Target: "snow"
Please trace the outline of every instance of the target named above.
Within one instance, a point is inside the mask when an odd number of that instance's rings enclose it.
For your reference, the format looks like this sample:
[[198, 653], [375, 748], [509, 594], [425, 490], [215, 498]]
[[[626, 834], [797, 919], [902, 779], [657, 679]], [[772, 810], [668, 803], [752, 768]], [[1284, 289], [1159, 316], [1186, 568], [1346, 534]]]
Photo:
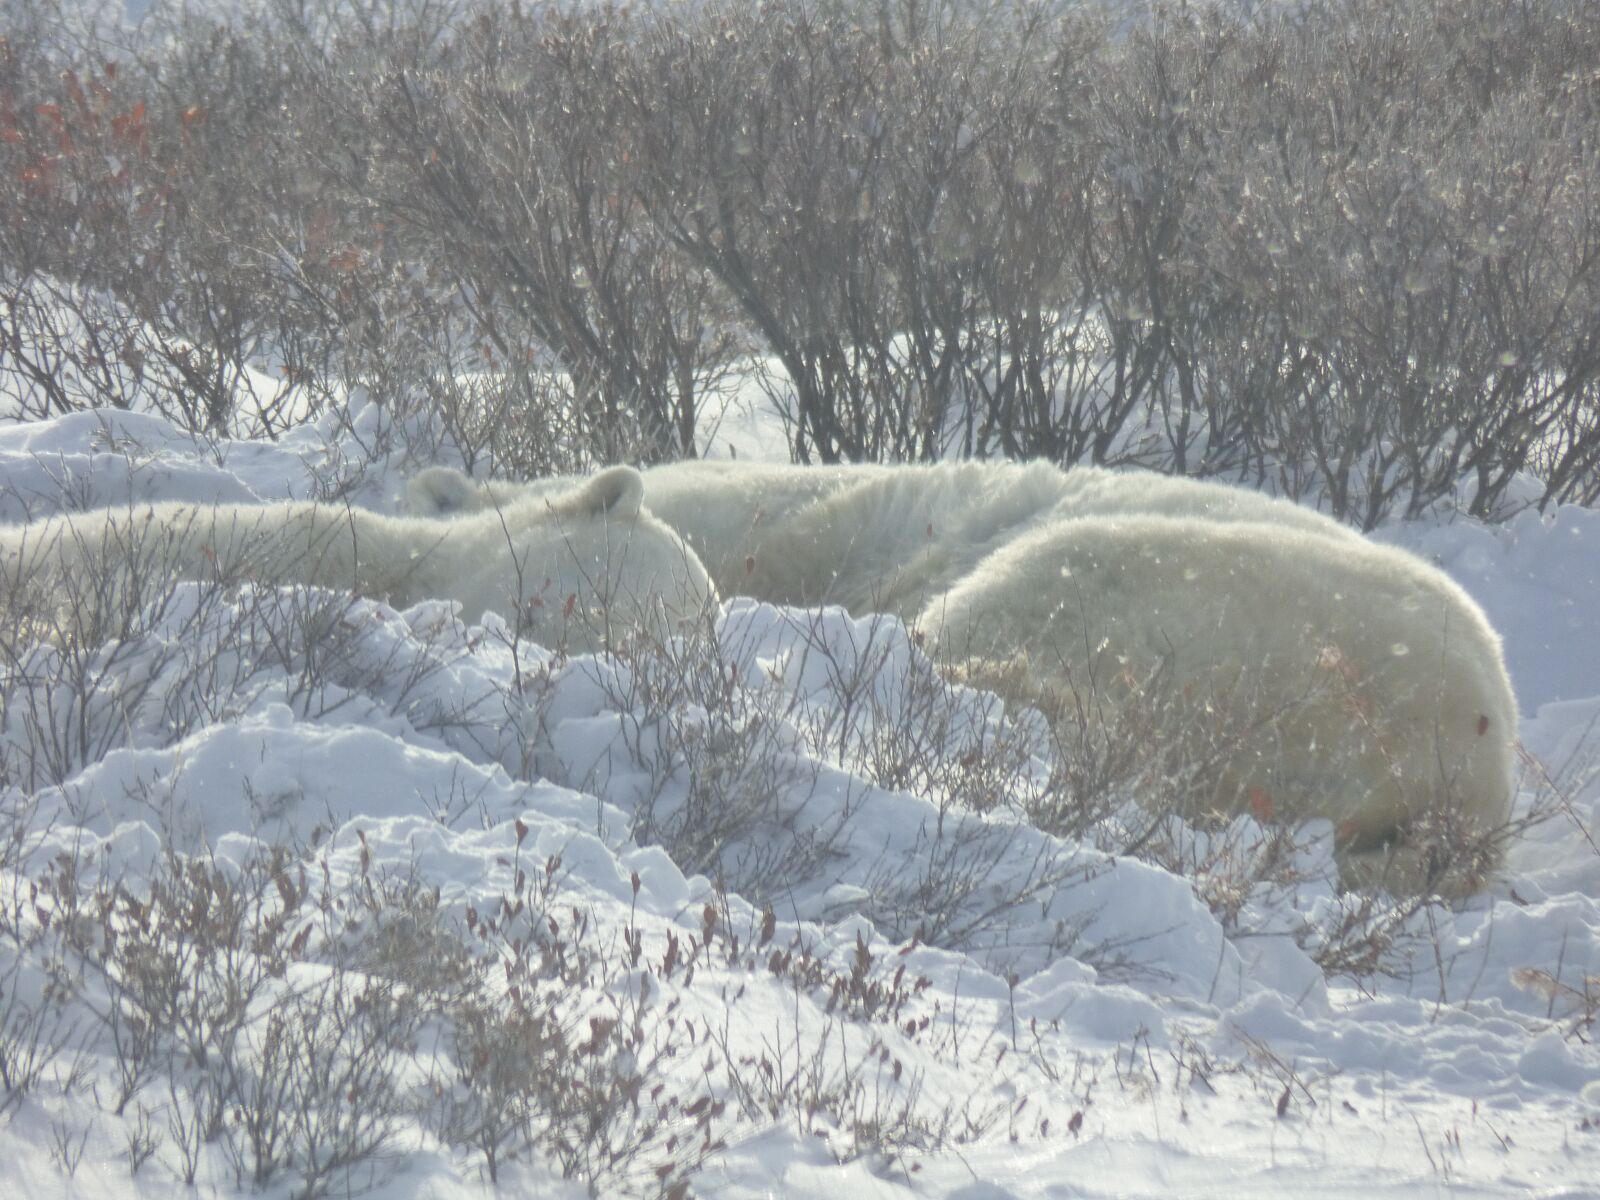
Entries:
[[1478, 600], [1501, 633], [1521, 708], [1535, 715], [1543, 705], [1557, 701], [1577, 701], [1594, 696], [1600, 675], [1600, 572], [1600, 512], [1566, 505], [1544, 515], [1528, 508], [1503, 525], [1490, 527], [1464, 519], [1416, 523], [1385, 529], [1382, 538], [1432, 560], [1450, 574]]
[[[302, 847], [310, 882], [265, 893], [311, 940], [259, 996], [315, 995], [342, 946], [374, 972], [359, 898], [405, 882], [435, 897], [424, 925], [455, 937], [502, 920], [507, 984], [530, 949], [595, 956], [554, 1004], [581, 1029], [604, 1013], [640, 1023], [635, 1053], [672, 1094], [728, 1100], [714, 1131], [727, 1145], [687, 1153], [700, 1127], [680, 1108], [667, 1123], [684, 1136], [639, 1134], [649, 1153], [596, 1179], [597, 1194], [655, 1194], [657, 1160], [691, 1161], [694, 1195], [745, 1197], [1575, 1197], [1600, 1195], [1600, 1058], [1592, 1022], [1600, 997], [1600, 512], [1569, 508], [1486, 527], [1457, 516], [1387, 527], [1379, 535], [1434, 560], [1480, 600], [1504, 637], [1531, 766], [1519, 804], [1555, 809], [1511, 846], [1506, 870], [1484, 897], [1419, 912], [1401, 927], [1383, 974], [1326, 977], [1303, 948], [1350, 914], [1329, 883], [1331, 830], [1309, 826], [1298, 850], [1311, 883], [1251, 890], [1229, 922], [1214, 915], [1190, 880], [1116, 850], [1116, 814], [1075, 840], [1052, 837], [1023, 820], [1016, 803], [1050, 771], [1035, 714], [1006, 712], [990, 695], [942, 683], [899, 622], [728, 599], [707, 629], [658, 655], [566, 659], [433, 602], [400, 613], [377, 601], [254, 586], [224, 595], [185, 583], [161, 618], [120, 649], [75, 648], [88, 665], [73, 677], [56, 650], [33, 649], [6, 694], [0, 738], [15, 784], [0, 800], [5, 904], [41, 937], [63, 913], [67, 861], [81, 895], [102, 881], [138, 896], [181, 854], [242, 880], [280, 844]], [[0, 520], [133, 500], [249, 501], [330, 494], [391, 509], [411, 462], [358, 396], [347, 411], [270, 444], [196, 439], [147, 414], [90, 412], [0, 429]], [[108, 980], [87, 973], [69, 1002], [75, 1046], [0, 1112], [0, 1177], [33, 1197], [168, 1195], [180, 1182], [179, 1094], [159, 1071], [118, 1115], [117, 1055], [103, 1020]], [[485, 1194], [485, 1159], [413, 1115], [423, 1098], [451, 1094], [448, 1047], [426, 1021], [394, 1086], [410, 1097], [375, 1166], [333, 1189], [442, 1200]], [[0, 942], [0, 1024], [45, 994], [48, 964], [26, 944]], [[528, 1153], [499, 1167], [504, 1194], [587, 1195], [584, 1170]], [[198, 1145], [196, 1182], [210, 1194], [253, 1192], [235, 1132]], [[724, 416], [722, 435], [742, 456], [781, 453], [782, 433], [745, 411]], [[1219, 844], [1255, 848], [1264, 832], [1244, 817], [1226, 831], [1167, 830], [1192, 862]], [[971, 761], [992, 762], [1002, 802], [977, 812], [957, 795]], [[733, 1079], [817, 1098], [739, 1116]], [[692, 837], [712, 803], [756, 813], [710, 847]], [[135, 1173], [128, 1156], [142, 1119], [161, 1142]], [[292, 1165], [266, 1183], [267, 1195], [294, 1193]], [[862, 962], [879, 1000], [843, 983]], [[50, 715], [79, 734], [44, 746]], [[241, 1043], [266, 1054], [259, 1014]]]

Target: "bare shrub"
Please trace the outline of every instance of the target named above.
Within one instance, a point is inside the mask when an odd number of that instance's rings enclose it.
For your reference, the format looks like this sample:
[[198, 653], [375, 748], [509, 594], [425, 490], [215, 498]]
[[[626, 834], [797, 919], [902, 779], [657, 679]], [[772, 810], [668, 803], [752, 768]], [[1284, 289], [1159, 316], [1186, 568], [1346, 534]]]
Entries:
[[[759, 903], [777, 902], [796, 888], [817, 892], [835, 859], [850, 853], [851, 827], [876, 784], [924, 796], [933, 806], [904, 849], [871, 864], [849, 902], [891, 935], [971, 950], [1004, 948], [1007, 926], [1085, 876], [1091, 865], [1068, 844], [1044, 843], [1000, 797], [1003, 786], [1026, 779], [1027, 740], [984, 735], [986, 704], [970, 694], [964, 707], [925, 661], [917, 661], [899, 622], [883, 618], [848, 624], [794, 612], [785, 630], [801, 637], [774, 678], [745, 666], [755, 649], [741, 643], [737, 625], [709, 628], [650, 652], [629, 654], [624, 668], [573, 666], [623, 719], [619, 735], [628, 771], [645, 775], [630, 786], [635, 838], [661, 844], [684, 871], [706, 874]], [[820, 764], [830, 762], [867, 776], [867, 787], [824, 779]], [[1065, 950], [1081, 931], [1064, 926], [1051, 934]], [[573, 785], [606, 792], [604, 777], [567, 780]], [[817, 696], [798, 679], [827, 680]]]
[[[725, 351], [716, 298], [698, 269], [673, 253], [638, 205], [637, 154], [619, 79], [632, 19], [625, 11], [574, 11], [534, 5], [531, 9], [489, 7], [434, 46], [390, 41], [378, 66], [383, 87], [361, 110], [389, 165], [350, 182], [373, 193], [379, 213], [395, 212], [434, 263], [453, 303], [442, 318], [478, 356], [477, 371], [519, 382], [518, 401], [538, 399], [538, 388], [560, 389], [562, 418], [555, 430], [539, 427], [539, 406], [515, 411], [515, 424], [530, 438], [566, 432], [565, 444], [590, 462], [694, 455], [701, 394], [715, 383]], [[506, 469], [537, 467], [539, 450], [520, 462], [510, 440], [499, 447]], [[453, 353], [443, 358], [444, 371], [469, 360]], [[348, 103], [350, 92], [329, 99]]]
[[[937, 1062], [975, 1061], [992, 1054], [997, 1069], [1011, 1048], [997, 1029], [970, 1030], [953, 1017], [946, 1023], [930, 979], [907, 969], [906, 958], [919, 944], [915, 938], [890, 956], [875, 954], [860, 935], [843, 960], [822, 955], [799, 933], [781, 945], [775, 940], [776, 918], [769, 908], [748, 932], [735, 929], [723, 910], [709, 904], [703, 913], [699, 948], [749, 976], [769, 976], [797, 995], [823, 1002], [822, 1019], [807, 1029], [780, 1020], [754, 1044], [735, 1035], [729, 1015], [709, 1029], [709, 1042], [718, 1052], [729, 1098], [746, 1120], [792, 1121], [799, 1132], [822, 1140], [838, 1162], [866, 1158], [881, 1171], [900, 1165], [908, 1154], [967, 1144], [991, 1134], [1009, 1115], [1004, 1083], [992, 1094], [981, 1084], [964, 1100], [930, 1101], [919, 1072], [907, 1066], [905, 1047], [918, 1045]], [[669, 982], [686, 961], [670, 934], [660, 973]], [[697, 946], [690, 939], [684, 983], [693, 976]]]
[[1513, 983], [1523, 991], [1546, 998], [1548, 1003], [1547, 1014], [1550, 1019], [1560, 1021], [1566, 1028], [1566, 1036], [1583, 1041], [1592, 1039], [1591, 1031], [1600, 1017], [1600, 976], [1584, 974], [1573, 984], [1565, 983], [1548, 971], [1537, 968], [1519, 968], [1512, 972]]
[[[1593, 338], [1584, 306], [1594, 265], [1590, 146], [1571, 134], [1593, 117], [1574, 108], [1564, 79], [1579, 57], [1566, 16], [1496, 4], [1428, 4], [1397, 10], [1355, 0], [1311, 11], [1301, 22], [1269, 26], [1246, 44], [1249, 92], [1240, 95], [1250, 136], [1223, 140], [1214, 172], [1218, 220], [1205, 253], [1239, 296], [1238, 316], [1225, 335], [1230, 355], [1252, 351], [1256, 370], [1231, 386], [1263, 459], [1308, 472], [1335, 512], [1370, 528], [1392, 511], [1414, 516], [1469, 478], [1471, 512], [1495, 516], [1512, 474], [1539, 458], [1565, 457], [1561, 436], [1577, 413], [1591, 411]], [[1548, 65], [1529, 60], [1522, 75], [1508, 63], [1548, 39], [1554, 56]], [[1487, 48], [1505, 38], [1516, 46], [1505, 62]]]
[[443, 731], [473, 722], [468, 714], [445, 710], [425, 699], [429, 679], [444, 668], [446, 656], [434, 653], [443, 629], [428, 634], [418, 654], [403, 640], [385, 639], [373, 607], [345, 592], [249, 584], [253, 564], [273, 555], [271, 533], [240, 547], [236, 561], [211, 560], [199, 581], [183, 548], [185, 530], [131, 521], [101, 546], [79, 548], [73, 568], [45, 570], [31, 553], [10, 567], [0, 634], [0, 778], [28, 789], [62, 781], [136, 735], [170, 745], [201, 726], [242, 713], [270, 692], [307, 717], [327, 717], [349, 706], [387, 702], [421, 729]]
[[465, 970], [451, 980], [458, 994], [441, 1013], [448, 1023], [442, 1051], [433, 1064], [432, 1097], [422, 1108], [422, 1121], [446, 1142], [477, 1150], [492, 1182], [506, 1163], [533, 1152], [554, 1163], [564, 1177], [586, 1180], [592, 1189], [646, 1184], [657, 1194], [680, 1194], [699, 1162], [723, 1146], [715, 1133], [724, 1105], [709, 1092], [686, 1098], [667, 1074], [669, 1063], [692, 1044], [692, 1029], [676, 1020], [677, 1001], [660, 995], [648, 971], [638, 971], [643, 939], [637, 930], [627, 929], [620, 954], [583, 911], [561, 905], [562, 870], [559, 858], [521, 866], [523, 828], [518, 828], [512, 887], [488, 913], [468, 908], [462, 932]]
[[1108, 161], [1096, 123], [1097, 60], [1107, 52], [1107, 31], [1096, 17], [1076, 11], [1051, 24], [1022, 24], [1013, 32], [1015, 63], [981, 100], [982, 127], [965, 131], [971, 142], [942, 206], [947, 238], [966, 248], [975, 301], [964, 319], [966, 326], [960, 448], [963, 453], [1045, 458], [1057, 462], [1117, 462], [1129, 451], [1118, 434], [1147, 398], [1155, 364], [1147, 355], [1129, 354], [1124, 330], [1105, 303], [1109, 252], [1104, 240]]
[[414, 1000], [385, 985], [334, 973], [318, 983], [297, 987], [273, 1002], [254, 1031], [250, 1052], [225, 1061], [226, 1082], [233, 1110], [227, 1145], [239, 1179], [262, 1187], [283, 1167], [292, 1166], [300, 1182], [299, 1196], [312, 1197], [369, 1186], [381, 1179], [382, 1156], [402, 1126], [409, 1108], [403, 1101], [401, 1074], [417, 1018]]
[[876, 1170], [890, 1170], [908, 1155], [968, 1142], [988, 1130], [989, 1121], [973, 1121], [971, 1113], [959, 1113], [954, 1105], [935, 1107], [924, 1103], [919, 1082], [886, 1046], [873, 1042], [862, 1052], [847, 1034], [844, 1021], [834, 1021], [815, 1036], [773, 1039], [760, 1053], [739, 1053], [725, 1042], [721, 1045], [729, 1088], [749, 1120], [791, 1118], [800, 1133], [824, 1140], [831, 1154], [841, 1163], [867, 1157]]
[[[42, 416], [93, 404], [148, 409], [196, 431], [276, 433], [318, 410], [326, 399], [330, 341], [283, 268], [285, 237], [305, 214], [290, 176], [292, 141], [284, 116], [292, 117], [297, 81], [269, 23], [239, 30], [190, 18], [146, 44], [127, 43], [115, 23], [83, 28], [70, 5], [45, 4], [36, 11], [24, 62], [8, 46], [6, 179], [17, 191], [0, 230], [0, 267], [8, 318], [3, 344], [26, 378], [25, 413]], [[27, 302], [41, 288], [44, 302]]]
[[0, 936], [0, 1114], [20, 1104], [43, 1080], [60, 1059], [73, 1055], [80, 1035], [80, 1020], [69, 1004], [77, 983], [66, 965], [50, 953], [58, 946], [58, 937], [46, 927], [15, 924], [15, 912], [8, 912]]
[[646, 202], [654, 221], [684, 254], [718, 279], [781, 365], [794, 392], [793, 451], [804, 461], [814, 454], [825, 462], [873, 457], [890, 446], [898, 409], [881, 358], [897, 314], [887, 303], [879, 222], [873, 219], [876, 188], [884, 173], [888, 127], [878, 120], [887, 76], [872, 32], [847, 20], [796, 7], [760, 13], [723, 6], [685, 22], [655, 21], [628, 86], [631, 119], [640, 125]]
[[[170, 856], [138, 895], [106, 879], [75, 886], [76, 878], [60, 880], [53, 893], [62, 909], [81, 913], [77, 949], [95, 973], [105, 996], [105, 1005], [94, 1009], [113, 1050], [121, 1085], [114, 1111], [120, 1112], [154, 1075], [219, 1071], [242, 1051], [240, 1039], [254, 1018], [253, 1007], [272, 990], [286, 968], [293, 908], [283, 901], [296, 899], [283, 861], [258, 863], [238, 877], [222, 865]], [[220, 1104], [210, 1111], [214, 1122], [223, 1119]], [[206, 1132], [208, 1141], [222, 1131], [215, 1125]]]
[[[305, 866], [281, 848], [236, 866], [168, 853], [145, 881], [119, 880], [69, 860], [52, 864], [40, 890], [50, 922], [65, 931], [66, 944], [85, 973], [83, 1000], [115, 1064], [117, 1114], [155, 1078], [168, 1081], [167, 1121], [183, 1178], [193, 1182], [204, 1145], [220, 1142], [239, 1179], [261, 1185], [292, 1169], [303, 1197], [352, 1188], [373, 1175], [406, 1114], [398, 1079], [420, 1012], [412, 998], [381, 979], [352, 974], [338, 963], [317, 967], [302, 907], [308, 899]], [[128, 1153], [134, 1171], [162, 1141], [143, 1103]]]
[[[701, 623], [671, 643], [628, 648], [618, 671], [596, 665], [598, 683], [611, 706], [625, 715], [622, 732], [629, 755], [648, 772], [649, 787], [634, 803], [632, 835], [643, 844], [660, 844], [684, 872], [722, 879], [731, 889], [761, 901], [815, 875], [845, 823], [847, 812], [821, 829], [803, 819], [806, 790], [814, 785], [817, 768], [805, 760], [785, 714], [790, 702], [777, 689], [750, 687], [741, 681], [734, 655], [722, 646], [709, 613]], [[604, 781], [573, 780], [573, 784], [594, 786]]]
[[[52, 863], [35, 895], [85, 975], [89, 1011], [122, 1080], [119, 1109], [161, 1078], [167, 1094], [151, 1107], [140, 1101], [126, 1151], [132, 1171], [169, 1145], [176, 1173], [193, 1184], [206, 1158], [218, 1157], [240, 1184], [283, 1185], [300, 1196], [361, 1192], [384, 1179], [396, 1135], [416, 1118], [448, 1144], [478, 1152], [492, 1180], [508, 1162], [534, 1157], [601, 1193], [681, 1195], [736, 1119], [792, 1118], [811, 1128], [833, 1120], [849, 1137], [833, 1147], [840, 1157], [895, 1154], [977, 1136], [989, 1126], [927, 1104], [884, 1040], [929, 1029], [928, 982], [859, 946], [849, 969], [841, 970], [794, 943], [777, 951], [771, 912], [745, 940], [708, 904], [698, 938], [668, 932], [662, 956], [648, 958], [642, 929], [607, 929], [570, 903], [559, 857], [524, 865], [520, 822], [505, 891], [493, 906], [447, 913], [420, 879], [371, 870], [364, 854], [354, 875], [336, 880], [284, 847], [238, 864], [165, 854], [144, 879], [112, 878], [87, 859]], [[748, 1080], [738, 1042], [715, 1037], [679, 1007], [700, 967], [720, 990], [733, 980], [778, 977], [829, 1009], [838, 1046], [877, 1039], [869, 1059], [822, 1054], [809, 1072], [774, 1084], [743, 1118], [724, 1101], [711, 1073]], [[62, 1126], [63, 1170], [81, 1152], [82, 1129]], [[707, 1067], [681, 1071], [693, 1051], [712, 1055]]]
[[77, 20], [54, 2], [33, 6], [0, 49], [0, 351], [26, 416], [97, 404], [150, 407], [190, 429], [276, 433], [362, 388], [409, 431], [442, 428], [466, 457], [515, 474], [695, 454], [734, 353], [772, 390], [799, 460], [921, 459], [957, 451], [1119, 462], [1269, 481], [1364, 526], [1457, 498], [1479, 516], [1500, 517], [1517, 470], [1540, 469], [1547, 502], [1592, 500], [1597, 484], [1596, 190], [1593, 23], [1568, 6], [1481, 0], [1342, 0], [1291, 9], [1149, 4], [1124, 20], [1046, 4], [715, 4], [644, 13], [538, 4], [407, 5], [390, 14], [258, 0], [217, 21], [173, 8], [138, 34]]

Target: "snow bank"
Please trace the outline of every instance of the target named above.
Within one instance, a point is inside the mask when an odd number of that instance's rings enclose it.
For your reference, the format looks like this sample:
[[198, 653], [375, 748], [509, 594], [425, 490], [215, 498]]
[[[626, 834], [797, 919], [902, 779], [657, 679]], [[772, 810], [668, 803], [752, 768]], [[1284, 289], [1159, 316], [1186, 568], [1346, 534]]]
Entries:
[[[1304, 948], [1359, 915], [1328, 886], [1330, 830], [1305, 831], [1302, 886], [1248, 888], [1230, 908], [1207, 906], [1207, 884], [1116, 854], [1116, 815], [1068, 841], [1025, 820], [1023, 797], [1050, 779], [1050, 751], [1033, 716], [939, 680], [899, 622], [731, 600], [697, 638], [620, 658], [563, 658], [433, 603], [398, 612], [370, 600], [258, 587], [219, 597], [187, 584], [163, 617], [115, 646], [30, 651], [12, 663], [0, 726], [6, 768], [4, 891], [21, 931], [62, 912], [64, 863], [85, 892], [103, 881], [137, 897], [178, 853], [237, 876], [290, 845], [309, 880], [267, 889], [287, 929], [316, 929], [275, 989], [318, 977], [344, 938], [369, 937], [357, 898], [402, 883], [427, 895], [434, 932], [469, 942], [497, 919], [522, 932], [499, 946], [512, 987], [519, 955], [592, 952], [624, 968], [557, 1003], [577, 1021], [632, 1014], [663, 1088], [720, 1096], [723, 1141], [696, 1161], [694, 1191], [714, 1195], [1423, 1195], [1580, 1195], [1600, 1173], [1593, 1018], [1600, 1003], [1600, 794], [1591, 770], [1600, 708], [1600, 619], [1585, 601], [1600, 573], [1598, 514], [1565, 510], [1490, 530], [1463, 521], [1388, 533], [1452, 571], [1498, 622], [1526, 713], [1530, 807], [1548, 770], [1566, 803], [1512, 847], [1507, 878], [1457, 912], [1427, 908], [1400, 925], [1381, 974], [1326, 979]], [[388, 505], [405, 464], [360, 453], [381, 414], [371, 408], [272, 445], [196, 441], [145, 415], [88, 413], [0, 431], [0, 519], [137, 499], [250, 500], [315, 494], [323, 470], [361, 458], [357, 501]], [[131, 1181], [126, 1148], [142, 1118], [165, 1130], [178, 1093], [152, 1081], [117, 1115], [117, 1052], [99, 1012], [106, 984], [80, 980], [84, 1070], [102, 1096], [47, 1075], [0, 1114], [0, 1162], [36, 1195], [165, 1189], [182, 1173], [175, 1133]], [[478, 1195], [484, 1159], [413, 1120], [396, 1127], [371, 1186], [384, 1195]], [[20, 934], [0, 946], [4, 994], [44, 996], [45, 969]], [[1263, 847], [1268, 833], [1243, 817], [1224, 831], [1162, 830], [1195, 863], [1217, 842]], [[249, 1190], [228, 1135], [200, 1147], [198, 1179], [218, 1191]], [[504, 1163], [507, 1194], [572, 1188], [551, 1159]], [[670, 1158], [701, 1133], [708, 1107], [645, 1144]], [[657, 1184], [644, 1160], [605, 1177], [600, 1189], [652, 1193]], [[756, 1103], [782, 1080], [813, 1088], [814, 1108]], [[999, 800], [976, 810], [963, 790], [991, 762]], [[74, 1185], [53, 1129], [85, 1130]], [[416, 1062], [452, 1062], [450, 1044], [430, 1024]], [[422, 1098], [443, 1086], [420, 1064], [394, 1085]]]

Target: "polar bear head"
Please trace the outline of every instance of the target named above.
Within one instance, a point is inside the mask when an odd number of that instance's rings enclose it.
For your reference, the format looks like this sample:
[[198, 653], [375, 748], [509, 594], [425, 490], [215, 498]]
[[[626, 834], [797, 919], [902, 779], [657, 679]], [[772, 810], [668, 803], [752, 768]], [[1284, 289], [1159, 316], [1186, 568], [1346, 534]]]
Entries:
[[519, 631], [539, 642], [582, 650], [616, 642], [617, 637], [638, 630], [668, 632], [699, 616], [716, 593], [702, 562], [680, 536], [642, 507], [644, 484], [637, 470], [624, 466], [606, 469], [586, 481], [556, 480], [549, 491], [525, 490], [503, 505], [486, 501], [440, 511], [446, 519], [442, 536], [434, 523], [407, 519], [406, 526], [432, 529], [433, 539], [408, 590], [461, 600], [470, 617], [488, 609], [516, 619]]
[[303, 502], [213, 505], [173, 502], [66, 514], [22, 526], [0, 526], [0, 618], [27, 611], [58, 612], [67, 595], [119, 608], [150, 592], [153, 581], [183, 579], [226, 584], [241, 579], [272, 585], [309, 585], [387, 599], [400, 608], [431, 598], [457, 601], [469, 621], [494, 612], [521, 634], [549, 646], [585, 650], [614, 645], [637, 633], [665, 636], [697, 618], [716, 594], [702, 562], [677, 534], [641, 507], [643, 480], [631, 467], [615, 467], [584, 481], [561, 480], [548, 494], [527, 492], [508, 504], [460, 512], [441, 520], [389, 516], [368, 510]]

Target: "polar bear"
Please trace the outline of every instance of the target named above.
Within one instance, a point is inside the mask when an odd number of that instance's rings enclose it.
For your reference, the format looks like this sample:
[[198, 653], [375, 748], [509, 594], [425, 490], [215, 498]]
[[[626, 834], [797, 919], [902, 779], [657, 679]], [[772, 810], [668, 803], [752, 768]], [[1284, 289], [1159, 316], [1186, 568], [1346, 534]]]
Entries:
[[[797, 604], [838, 603], [856, 612], [881, 610], [909, 620], [992, 553], [1034, 529], [1066, 517], [1147, 514], [1277, 524], [1338, 541], [1358, 537], [1329, 518], [1296, 505], [1224, 485], [1083, 467], [1065, 472], [1048, 463], [967, 462], [879, 468], [851, 487], [838, 487], [772, 525], [746, 564], [746, 590], [761, 599]], [[662, 516], [695, 541], [675, 512]]]
[[[766, 546], [789, 548], [779, 529], [794, 515], [840, 491], [857, 487], [891, 469], [873, 466], [795, 466], [700, 460], [647, 468], [644, 474], [652, 512], [679, 532], [700, 557], [722, 593], [752, 594], [750, 578], [758, 562], [768, 575]], [[457, 515], [514, 504], [524, 497], [568, 489], [582, 477], [554, 476], [524, 482], [500, 480], [477, 481], [452, 468], [432, 467], [420, 471], [406, 485], [408, 511], [418, 516], [448, 519]], [[803, 592], [813, 570], [811, 558], [784, 556], [796, 578], [780, 581], [791, 590]]]
[[[1348, 882], [1381, 881], [1397, 892], [1472, 890], [1488, 862], [1447, 864], [1437, 854], [1441, 833], [1479, 835], [1505, 826], [1512, 798], [1517, 710], [1497, 636], [1475, 602], [1441, 572], [1409, 554], [1355, 537], [1336, 539], [1279, 524], [1138, 515], [1056, 519], [1010, 541], [926, 607], [917, 621], [935, 655], [968, 663], [1020, 662], [1033, 698], [1143, 704], [1160, 711], [1177, 753], [1192, 751], [1192, 761], [1226, 748], [1199, 806], [1229, 813], [1263, 805], [1280, 819], [1330, 818]], [[1166, 708], [1150, 693], [1159, 679]]]
[[644, 483], [633, 468], [616, 466], [577, 485], [443, 523], [299, 501], [266, 505], [166, 503], [63, 515], [26, 525], [0, 527], [0, 587], [14, 609], [28, 596], [94, 595], [111, 604], [142, 586], [146, 574], [195, 579], [236, 579], [348, 589], [404, 606], [425, 598], [453, 598], [473, 620], [486, 611], [499, 612], [535, 641], [580, 651], [595, 649], [626, 630], [668, 630], [696, 616], [716, 593], [703, 566], [679, 536], [641, 507]]
[[[1492, 830], [1508, 816], [1517, 714], [1497, 637], [1476, 605], [1442, 573], [1402, 551], [1383, 548], [1313, 510], [1220, 484], [1086, 468], [974, 463], [925, 466], [804, 468], [726, 463], [686, 463], [647, 471], [653, 508], [701, 554], [721, 591], [799, 605], [832, 601], [913, 619], [936, 654], [1044, 704], [1074, 692], [1133, 703], [1158, 675], [1177, 699], [1165, 708], [1175, 753], [1214, 751], [1219, 732], [1238, 747], [1215, 774], [1204, 806], [1232, 812], [1253, 801], [1286, 818], [1329, 816], [1338, 826], [1341, 859], [1361, 880], [1383, 871], [1397, 890], [1473, 886], [1472, 879], [1437, 880], [1426, 861], [1392, 849], [1436, 817]], [[562, 484], [482, 484], [437, 468], [413, 480], [410, 503], [417, 512], [475, 511]]]
[[[882, 611], [909, 619], [989, 553], [1039, 523], [1064, 515], [1158, 514], [1275, 523], [1337, 539], [1357, 539], [1359, 535], [1320, 513], [1248, 490], [1146, 473], [1123, 473], [1086, 466], [1063, 471], [1047, 463], [972, 462], [907, 465], [798, 466], [694, 460], [646, 470], [651, 511], [680, 533], [704, 562], [720, 592], [797, 605], [840, 604], [855, 612]], [[518, 498], [572, 486], [570, 476], [528, 482], [477, 482], [450, 468], [433, 467], [416, 474], [407, 487], [407, 504], [416, 515], [445, 517], [516, 502]]]

